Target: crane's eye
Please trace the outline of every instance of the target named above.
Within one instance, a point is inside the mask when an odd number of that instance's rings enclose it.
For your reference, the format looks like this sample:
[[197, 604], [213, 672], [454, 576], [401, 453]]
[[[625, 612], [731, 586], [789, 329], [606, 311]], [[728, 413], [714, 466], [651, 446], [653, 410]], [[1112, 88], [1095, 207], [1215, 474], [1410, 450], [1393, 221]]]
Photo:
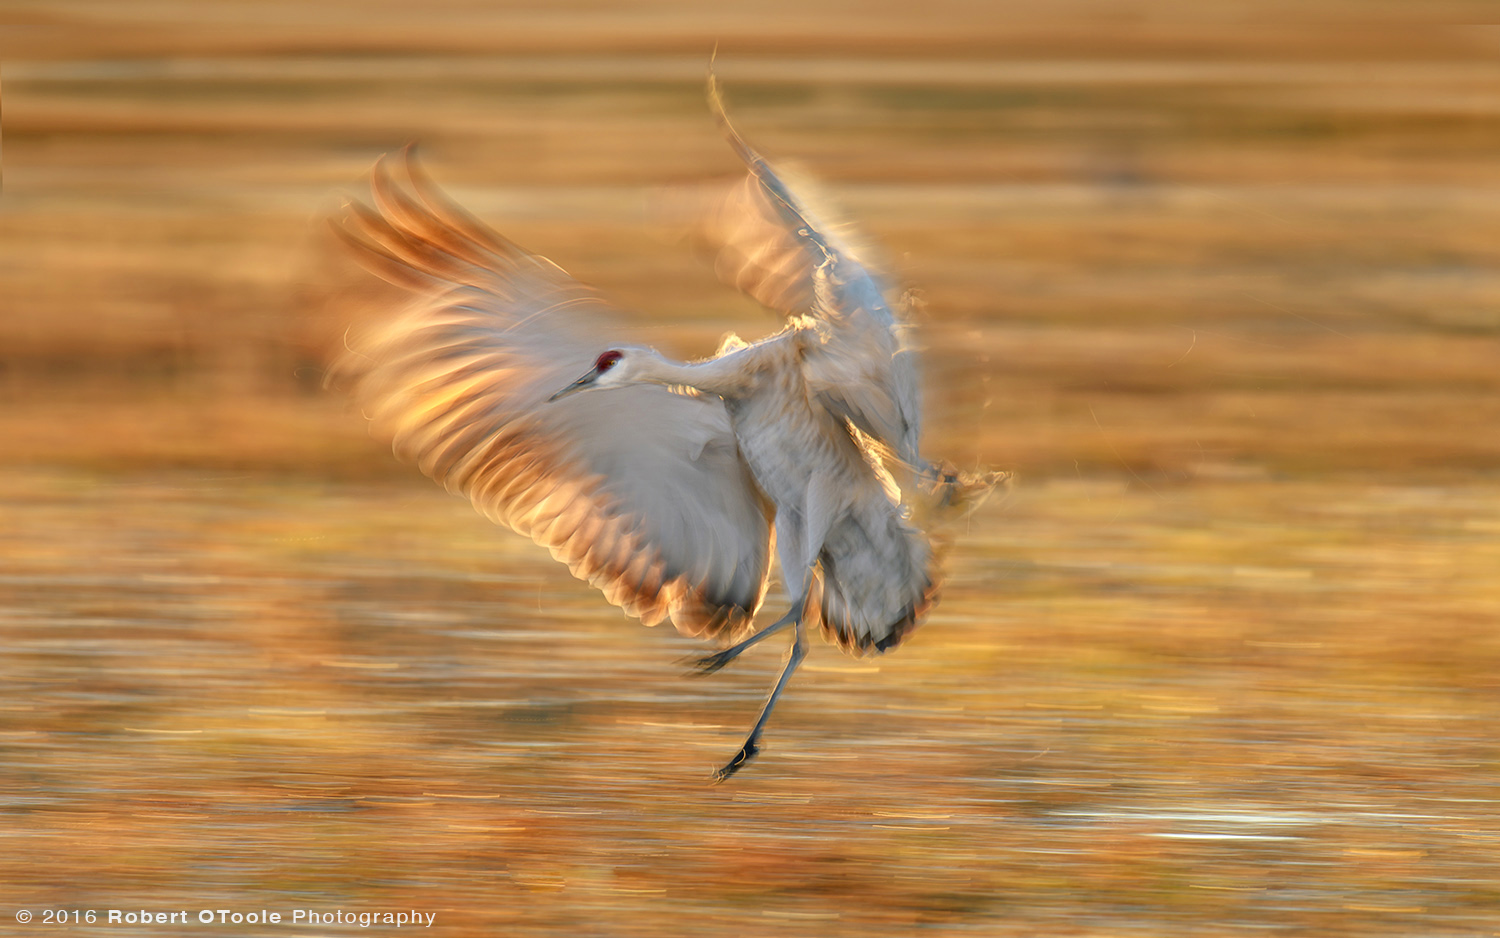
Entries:
[[601, 354], [597, 359], [595, 365], [596, 372], [601, 373], [607, 371], [623, 358], [623, 352], [616, 350], [610, 350]]

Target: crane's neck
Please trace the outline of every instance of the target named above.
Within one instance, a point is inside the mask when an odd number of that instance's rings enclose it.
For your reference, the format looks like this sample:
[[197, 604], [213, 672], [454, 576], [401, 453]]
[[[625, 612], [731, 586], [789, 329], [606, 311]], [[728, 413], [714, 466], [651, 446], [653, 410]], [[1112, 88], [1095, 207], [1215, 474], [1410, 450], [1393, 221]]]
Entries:
[[744, 397], [755, 385], [764, 364], [764, 354], [758, 345], [744, 348], [705, 361], [688, 363], [673, 361], [653, 352], [642, 358], [634, 376], [637, 381], [662, 385], [691, 387], [707, 394], [727, 398]]

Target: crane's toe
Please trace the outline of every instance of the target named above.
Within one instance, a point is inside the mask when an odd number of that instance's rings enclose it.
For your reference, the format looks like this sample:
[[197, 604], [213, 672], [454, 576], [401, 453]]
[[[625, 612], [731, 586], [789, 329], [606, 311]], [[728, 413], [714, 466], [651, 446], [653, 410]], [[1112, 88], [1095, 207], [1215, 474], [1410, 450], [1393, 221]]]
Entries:
[[754, 758], [759, 752], [759, 748], [753, 740], [747, 740], [744, 745], [727, 764], [716, 770], [713, 777], [716, 784], [726, 780]]
[[689, 668], [688, 676], [702, 676], [714, 673], [723, 668], [737, 657], [745, 649], [735, 646], [707, 656], [684, 659]]

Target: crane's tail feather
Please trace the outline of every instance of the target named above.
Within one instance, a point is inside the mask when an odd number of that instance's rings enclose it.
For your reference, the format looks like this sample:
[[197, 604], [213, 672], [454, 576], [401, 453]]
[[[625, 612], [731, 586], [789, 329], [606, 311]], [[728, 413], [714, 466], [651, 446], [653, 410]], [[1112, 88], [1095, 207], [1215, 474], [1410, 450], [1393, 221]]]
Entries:
[[994, 470], [963, 472], [945, 462], [923, 466], [919, 473], [912, 521], [904, 517], [895, 502], [884, 499], [869, 499], [864, 508], [839, 521], [826, 537], [804, 612], [807, 625], [819, 625], [827, 638], [853, 656], [883, 652], [899, 645], [925, 618], [938, 598], [943, 562], [949, 545], [947, 537], [928, 535], [933, 526], [973, 512], [1000, 487], [1008, 485], [1011, 473]]
[[819, 575], [815, 577], [803, 614], [808, 625], [819, 625], [826, 638], [854, 656], [883, 652], [897, 646], [922, 622], [938, 598], [943, 547], [903, 520], [893, 505], [882, 500], [865, 511], [847, 517], [830, 531], [819, 558]]

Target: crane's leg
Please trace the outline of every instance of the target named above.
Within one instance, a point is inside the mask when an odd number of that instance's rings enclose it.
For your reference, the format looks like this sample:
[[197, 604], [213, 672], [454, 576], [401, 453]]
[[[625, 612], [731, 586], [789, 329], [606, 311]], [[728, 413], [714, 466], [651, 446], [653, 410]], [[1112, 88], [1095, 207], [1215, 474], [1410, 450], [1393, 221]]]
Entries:
[[696, 676], [711, 674], [721, 669], [751, 647], [774, 634], [796, 624], [801, 606], [794, 606], [789, 612], [775, 622], [736, 644], [717, 653], [693, 659], [687, 659], [691, 669], [689, 673]]
[[801, 605], [795, 605], [793, 611], [795, 627], [795, 637], [785, 666], [749, 735], [740, 749], [729, 762], [717, 770], [714, 775], [715, 782], [723, 782], [755, 757], [759, 750], [758, 742], [776, 702], [793, 674], [806, 655], [807, 649], [804, 627], [800, 619]]
[[745, 743], [729, 762], [715, 772], [715, 781], [723, 782], [756, 756], [759, 750], [758, 742], [777, 700], [807, 653], [807, 645], [802, 613], [806, 605], [815, 569], [824, 541], [841, 506], [837, 480], [831, 477], [814, 477], [808, 486], [802, 512], [777, 512], [777, 549], [788, 587], [792, 586], [791, 571], [800, 571], [800, 581], [792, 595], [791, 609], [784, 617], [754, 638], [760, 638], [791, 625], [794, 629], [794, 637], [786, 663]]

